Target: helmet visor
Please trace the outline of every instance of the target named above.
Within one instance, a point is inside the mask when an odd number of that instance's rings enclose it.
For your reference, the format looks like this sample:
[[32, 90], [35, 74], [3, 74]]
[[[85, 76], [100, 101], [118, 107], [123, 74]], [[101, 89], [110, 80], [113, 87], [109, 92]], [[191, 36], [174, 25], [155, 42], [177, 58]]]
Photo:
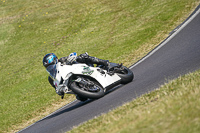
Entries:
[[55, 80], [57, 72], [56, 64], [52, 64], [54, 65], [49, 65], [46, 69], [49, 74], [50, 74], [51, 78]]

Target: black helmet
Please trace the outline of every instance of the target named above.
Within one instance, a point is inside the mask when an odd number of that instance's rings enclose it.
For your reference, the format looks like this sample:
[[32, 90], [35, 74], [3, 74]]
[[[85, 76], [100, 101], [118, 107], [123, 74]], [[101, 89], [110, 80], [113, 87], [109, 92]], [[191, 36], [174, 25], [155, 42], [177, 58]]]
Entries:
[[58, 60], [57, 56], [53, 53], [48, 53], [50, 54], [46, 54], [43, 59], [43, 65], [46, 69], [49, 65], [55, 64], [59, 61]]

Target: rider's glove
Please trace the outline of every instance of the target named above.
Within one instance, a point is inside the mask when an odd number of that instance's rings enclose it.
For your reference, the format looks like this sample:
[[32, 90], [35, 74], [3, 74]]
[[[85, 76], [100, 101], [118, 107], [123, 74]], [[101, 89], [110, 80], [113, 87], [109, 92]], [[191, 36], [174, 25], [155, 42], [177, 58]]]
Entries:
[[68, 56], [67, 61], [71, 63], [75, 61], [77, 57], [77, 53], [73, 52], [75, 53], [72, 53]]

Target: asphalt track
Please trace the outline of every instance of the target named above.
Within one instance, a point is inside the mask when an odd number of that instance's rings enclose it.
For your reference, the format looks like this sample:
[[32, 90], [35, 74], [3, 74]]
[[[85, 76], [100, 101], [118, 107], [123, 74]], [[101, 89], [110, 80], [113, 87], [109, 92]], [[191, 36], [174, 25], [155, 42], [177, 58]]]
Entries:
[[65, 132], [70, 130], [74, 127], [86, 121], [109, 111], [119, 106], [136, 98], [141, 95], [154, 90], [166, 82], [177, 77], [194, 71], [200, 69], [200, 10], [199, 5], [191, 16], [182, 24], [175, 29], [171, 35], [167, 38], [157, 47], [145, 57], [131, 67], [131, 69], [135, 75], [135, 79], [131, 83], [117, 87], [112, 91], [103, 97], [97, 100], [89, 100], [85, 102], [75, 101], [67, 105], [48, 116], [26, 128], [20, 131], [22, 133], [56, 133]]

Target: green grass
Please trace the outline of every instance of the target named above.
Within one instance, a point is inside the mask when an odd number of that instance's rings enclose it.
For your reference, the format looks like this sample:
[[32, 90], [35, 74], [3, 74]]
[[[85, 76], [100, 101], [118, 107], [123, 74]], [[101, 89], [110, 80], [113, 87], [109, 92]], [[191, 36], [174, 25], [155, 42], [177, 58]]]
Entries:
[[[36, 117], [44, 113], [56, 103], [61, 102], [60, 97], [55, 94], [54, 90], [49, 84], [47, 80], [47, 74], [42, 64], [43, 56], [48, 53], [53, 52], [60, 57], [65, 56], [74, 51], [80, 54], [86, 52], [93, 56], [109, 60], [113, 62], [124, 63], [127, 67], [142, 57], [162, 41], [170, 31], [183, 21], [195, 8], [199, 2], [195, 0], [118, 0], [114, 1], [110, 0], [88, 0], [84, 1], [78, 0], [69, 1], [63, 0], [56, 1], [50, 0], [0, 0], [0, 55], [1, 59], [0, 64], [0, 121], [0, 132], [7, 132], [13, 130], [22, 128], [27, 125], [26, 123]], [[72, 96], [66, 96], [64, 100], [68, 103], [75, 98]]]
[[164, 133], [171, 133], [169, 132], [178, 133], [199, 133], [200, 129], [200, 112], [199, 114], [200, 106], [200, 79], [199, 81], [200, 73], [200, 69], [199, 71], [183, 76], [169, 83], [164, 85], [159, 89], [153, 92], [144, 95], [131, 102], [124, 105], [110, 112], [92, 120], [90, 120], [77, 128], [75, 128], [68, 133], [103, 133], [107, 132], [112, 133], [147, 133], [155, 133], [159, 132]]

